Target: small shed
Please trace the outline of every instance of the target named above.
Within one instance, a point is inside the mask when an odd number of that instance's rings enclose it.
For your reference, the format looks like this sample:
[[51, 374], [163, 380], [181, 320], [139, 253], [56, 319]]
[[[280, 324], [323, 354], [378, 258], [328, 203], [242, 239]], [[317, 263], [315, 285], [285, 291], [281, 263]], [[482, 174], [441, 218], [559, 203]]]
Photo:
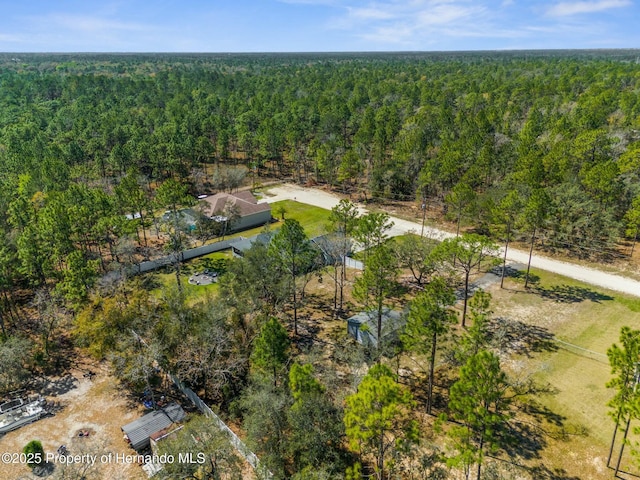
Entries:
[[[347, 319], [347, 324], [348, 334], [354, 338], [359, 343], [366, 346], [377, 347], [378, 343], [377, 332], [377, 311], [370, 311], [366, 312], [361, 312]], [[406, 323], [405, 316], [402, 312], [390, 309], [385, 307], [382, 313], [382, 338], [397, 334], [397, 333]]]
[[133, 449], [137, 450], [141, 450], [150, 446], [150, 440], [153, 435], [167, 429], [173, 424], [183, 421], [187, 415], [180, 405], [172, 403], [160, 409], [147, 414], [140, 418], [122, 427], [121, 428], [130, 444]]

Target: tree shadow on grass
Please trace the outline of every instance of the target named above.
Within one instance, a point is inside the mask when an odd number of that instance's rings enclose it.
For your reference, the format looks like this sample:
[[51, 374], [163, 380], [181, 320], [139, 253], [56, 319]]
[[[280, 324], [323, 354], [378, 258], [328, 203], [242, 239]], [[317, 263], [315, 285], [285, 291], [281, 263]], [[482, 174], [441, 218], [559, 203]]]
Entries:
[[[567, 418], [552, 411], [535, 401], [530, 401], [520, 406], [520, 412], [525, 414], [524, 418], [520, 417], [509, 422], [507, 431], [505, 433], [506, 440], [503, 450], [511, 460], [520, 459], [527, 461], [542, 459], [541, 452], [547, 447], [549, 438], [556, 440], [566, 441], [575, 436], [584, 436], [588, 434], [586, 428], [566, 422]], [[578, 477], [568, 476], [563, 469], [551, 469], [543, 465], [527, 466], [519, 465], [531, 474], [531, 478], [555, 479], [560, 480], [573, 480]]]
[[217, 273], [221, 275], [227, 271], [227, 266], [228, 260], [224, 258], [199, 258], [183, 263], [182, 273], [187, 276], [205, 271], [206, 270]]
[[565, 417], [550, 410], [548, 407], [541, 405], [537, 402], [527, 402], [522, 408], [523, 412], [534, 417], [537, 421], [542, 421], [555, 427], [560, 428], [564, 427]]
[[511, 458], [519, 458], [527, 460], [537, 459], [541, 458], [540, 452], [546, 447], [547, 443], [545, 434], [536, 426], [531, 424], [520, 422], [511, 422], [506, 433], [507, 441], [503, 447], [504, 452]]
[[[295, 338], [294, 341], [298, 348], [302, 350], [307, 350], [317, 343], [324, 343], [318, 337], [318, 335], [320, 328], [317, 320], [313, 320], [300, 316], [298, 319], [298, 334]], [[291, 321], [291, 328], [293, 328], [293, 324]]]
[[534, 353], [549, 351], [556, 351], [558, 348], [554, 341], [554, 335], [545, 328], [504, 317], [498, 317], [491, 320], [489, 327], [491, 342], [504, 352], [511, 352], [529, 357]]
[[[158, 276], [152, 273], [153, 274], [141, 275], [140, 278], [140, 287], [146, 290], [146, 291], [150, 291], [156, 289], [161, 288], [163, 285]], [[172, 271], [168, 270], [162, 273], [172, 273]]]
[[[534, 390], [530, 391], [528, 397], [518, 408], [519, 413], [518, 417], [509, 422], [506, 436], [508, 441], [504, 449], [510, 459], [521, 459], [529, 461], [543, 458], [541, 453], [548, 445], [549, 439], [562, 442], [567, 441], [576, 436], [588, 436], [588, 429], [582, 425], [568, 422], [566, 417], [551, 410], [531, 397], [543, 393], [556, 394], [554, 390], [544, 386], [539, 392], [534, 386]], [[578, 477], [568, 476], [564, 470], [560, 468], [551, 469], [543, 464], [531, 466], [519, 465], [529, 472], [532, 478], [536, 479], [577, 480]]]
[[[556, 438], [555, 432], [564, 430], [566, 417], [553, 412], [536, 401], [529, 399], [517, 407], [520, 414], [509, 422], [505, 433], [506, 442], [503, 448], [511, 459], [519, 458], [526, 460], [541, 459], [541, 452], [546, 448], [548, 438]], [[547, 389], [531, 386], [526, 388], [531, 396], [541, 393], [555, 393]]]
[[587, 300], [597, 303], [601, 303], [603, 301], [610, 301], [615, 298], [585, 287], [563, 284], [561, 285], [555, 285], [548, 288], [540, 286], [536, 286], [532, 291], [547, 299], [562, 303], [578, 303]]
[[[526, 275], [526, 266], [511, 266], [507, 265], [505, 269], [505, 277], [525, 281]], [[533, 273], [529, 272], [528, 283], [534, 285], [540, 283], [540, 277]], [[501, 275], [502, 267], [500, 266], [493, 269], [494, 273], [499, 276]]]
[[537, 480], [582, 480], [578, 477], [574, 476], [568, 476], [565, 470], [561, 468], [550, 468], [545, 465], [538, 465], [528, 469], [532, 477]]

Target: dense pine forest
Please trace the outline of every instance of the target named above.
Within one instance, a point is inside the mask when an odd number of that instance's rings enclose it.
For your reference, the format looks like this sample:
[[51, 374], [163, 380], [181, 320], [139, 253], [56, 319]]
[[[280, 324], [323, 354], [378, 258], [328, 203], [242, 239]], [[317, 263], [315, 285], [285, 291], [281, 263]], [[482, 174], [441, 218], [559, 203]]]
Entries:
[[[413, 202], [475, 232], [462, 236], [467, 247], [484, 234], [498, 243], [514, 238], [569, 257], [602, 261], [632, 256], [640, 228], [640, 51], [552, 51], [366, 54], [127, 54], [0, 54], [0, 330], [0, 392], [22, 386], [33, 373], [64, 367], [68, 340], [99, 359], [108, 359], [126, 384], [147, 386], [153, 373], [149, 366], [159, 359], [223, 412], [239, 422], [277, 478], [361, 478], [360, 468], [381, 478], [447, 478], [443, 465], [468, 470], [482, 463], [483, 442], [447, 462], [436, 456], [420, 467], [401, 456], [420, 436], [408, 413], [416, 405], [395, 381], [393, 370], [378, 359], [400, 357], [389, 352], [348, 361], [374, 361], [357, 394], [331, 398], [310, 367], [293, 362], [301, 348], [275, 318], [298, 307], [296, 281], [312, 282], [311, 274], [296, 265], [297, 254], [304, 264], [306, 252], [286, 249], [287, 241], [307, 242], [299, 224], [284, 223], [281, 248], [261, 245], [241, 260], [230, 261], [220, 284], [220, 301], [195, 303], [184, 297], [177, 270], [178, 288], [160, 292], [143, 277], [127, 278], [125, 266], [223, 235], [202, 221], [192, 233], [158, 221], [159, 213], [194, 206], [197, 195], [282, 180], [326, 188], [374, 205], [392, 201]], [[417, 268], [416, 282], [429, 312], [439, 311], [444, 325], [456, 321], [446, 311], [454, 302], [453, 292], [435, 279], [433, 264], [410, 264], [410, 239], [395, 254], [378, 247], [369, 259], [380, 270], [366, 269], [352, 296], [366, 306], [399, 295], [395, 284], [380, 285], [379, 278], [396, 279], [399, 268]], [[506, 383], [493, 356], [477, 346], [483, 333], [475, 329], [466, 338], [467, 353], [451, 360], [456, 367], [468, 363], [451, 389], [450, 417], [465, 424], [465, 387], [473, 391], [474, 371], [495, 372], [496, 392]], [[376, 453], [386, 434], [354, 433], [366, 415], [366, 397], [382, 390], [395, 411], [393, 441]], [[490, 314], [489, 299], [480, 295], [470, 307], [471, 323], [478, 326]], [[356, 214], [334, 209], [333, 226], [345, 236]], [[435, 253], [442, 265], [455, 246], [412, 245]], [[346, 280], [334, 267], [336, 316], [345, 313], [336, 304]], [[372, 216], [379, 238], [385, 237], [385, 217]], [[147, 339], [152, 353], [138, 347], [131, 328]], [[435, 334], [427, 405], [431, 414]], [[487, 439], [508, 452], [504, 437]], [[411, 347], [421, 355], [429, 355], [419, 340]], [[398, 476], [384, 471], [391, 456]], [[462, 262], [464, 253], [454, 254], [452, 265]], [[469, 262], [469, 272], [486, 259]], [[389, 266], [398, 256], [406, 262]]]

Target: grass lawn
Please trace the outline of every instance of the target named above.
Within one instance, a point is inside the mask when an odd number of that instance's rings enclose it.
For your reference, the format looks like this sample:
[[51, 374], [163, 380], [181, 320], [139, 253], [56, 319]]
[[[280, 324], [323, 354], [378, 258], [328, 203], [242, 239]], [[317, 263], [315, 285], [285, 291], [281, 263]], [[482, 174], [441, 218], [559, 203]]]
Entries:
[[[328, 222], [329, 211], [321, 208], [305, 204], [291, 200], [285, 200], [271, 203], [272, 211], [272, 216], [278, 220], [268, 227], [273, 230], [278, 228], [282, 221], [277, 208], [281, 206], [285, 208], [285, 218], [289, 218], [297, 220], [305, 230], [308, 236], [311, 238], [325, 233]], [[247, 238], [260, 234], [264, 229], [264, 225], [229, 235], [224, 239], [244, 237]], [[212, 242], [217, 242], [217, 239]]]
[[[326, 232], [328, 223], [329, 211], [322, 208], [309, 205], [291, 200], [285, 200], [271, 204], [272, 208], [272, 215], [280, 221], [281, 219], [278, 210], [281, 206], [285, 208], [285, 219], [296, 219], [302, 226], [307, 234], [311, 238], [320, 235]], [[277, 222], [272, 228], [277, 228]]]
[[[537, 400], [555, 414], [563, 425], [560, 429], [569, 434], [561, 439], [551, 438], [547, 439], [547, 447], [541, 454], [547, 466], [566, 470], [568, 475], [575, 475], [579, 478], [610, 478], [613, 473], [605, 467], [614, 426], [607, 404], [614, 392], [604, 386], [612, 378], [606, 351], [614, 343], [619, 343], [620, 328], [626, 325], [637, 329], [640, 325], [640, 300], [620, 294], [591, 286], [543, 271], [534, 271], [538, 280], [529, 293], [523, 290], [523, 281], [510, 279], [505, 283], [506, 289], [492, 288], [494, 315], [523, 323], [566, 343], [557, 342], [538, 352], [529, 352], [526, 356], [509, 354], [504, 365], [520, 377], [531, 375], [541, 384], [547, 384], [554, 390], [554, 394], [542, 396]], [[623, 462], [627, 471], [639, 473], [639, 469], [631, 466], [626, 453]], [[550, 428], [558, 432], [557, 425]]]
[[[181, 271], [181, 281], [186, 297], [189, 302], [195, 302], [200, 298], [218, 293], [219, 287], [217, 283], [213, 283], [209, 285], [193, 285], [188, 282], [190, 276], [206, 269], [220, 273], [226, 272], [226, 264], [232, 258], [231, 251], [227, 251], [215, 252], [197, 259], [193, 259], [183, 263]], [[176, 279], [175, 272], [169, 269], [164, 270], [160, 270], [147, 274], [153, 276], [154, 284], [159, 285], [150, 292], [157, 296], [162, 295], [162, 290], [167, 287], [172, 288], [176, 285]]]
[[[192, 274], [207, 269], [223, 273], [226, 269], [226, 264], [232, 257], [230, 250], [217, 252], [192, 260], [183, 263], [181, 275], [182, 285], [189, 301], [197, 301], [199, 297], [215, 294], [219, 289], [216, 283], [209, 285], [193, 285], [188, 283], [188, 279]], [[285, 208], [285, 218], [291, 218], [300, 222], [310, 238], [325, 233], [329, 211], [316, 207], [289, 200], [272, 203], [272, 213], [276, 214], [278, 205]], [[174, 287], [176, 283], [175, 273], [169, 268], [148, 274], [152, 276], [152, 282], [158, 286], [151, 291], [156, 295], [161, 295], [162, 287]], [[225, 238], [251, 237], [262, 232], [264, 228], [263, 226], [232, 234]], [[270, 225], [271, 230], [279, 228], [281, 220]]]

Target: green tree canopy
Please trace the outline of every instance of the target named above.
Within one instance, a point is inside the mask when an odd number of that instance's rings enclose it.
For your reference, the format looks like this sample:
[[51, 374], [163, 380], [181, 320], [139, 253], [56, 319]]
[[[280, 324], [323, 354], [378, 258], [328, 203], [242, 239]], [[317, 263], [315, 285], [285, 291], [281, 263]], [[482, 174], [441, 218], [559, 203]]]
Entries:
[[404, 346], [408, 351], [429, 355], [429, 371], [427, 401], [427, 413], [431, 415], [433, 394], [434, 374], [438, 341], [439, 337], [447, 333], [451, 325], [457, 321], [457, 315], [451, 309], [456, 300], [453, 290], [440, 278], [435, 278], [417, 295], [410, 305], [408, 320], [404, 331], [401, 337]]
[[[605, 386], [615, 389], [614, 395], [608, 404], [611, 409], [610, 414], [614, 419], [616, 424], [609, 453], [609, 461], [611, 458], [618, 430], [624, 420], [626, 425], [622, 447], [623, 449], [627, 438], [630, 420], [640, 418], [640, 390], [637, 385], [640, 380], [640, 330], [635, 330], [627, 326], [623, 326], [620, 333], [620, 345], [616, 344], [612, 345], [607, 351], [613, 377]], [[618, 459], [616, 471], [621, 463]], [[623, 455], [621, 448], [620, 457]]]
[[289, 285], [293, 304], [294, 322], [294, 334], [298, 335], [298, 295], [296, 281], [296, 277], [312, 268], [313, 263], [317, 256], [317, 252], [312, 249], [311, 244], [303, 228], [297, 220], [291, 219], [286, 219], [281, 227], [273, 237], [269, 245], [269, 254], [278, 261], [284, 271], [288, 274], [290, 285]]
[[158, 475], [159, 479], [194, 478], [205, 480], [240, 480], [242, 476], [242, 462], [227, 437], [211, 419], [199, 415], [190, 419], [184, 427], [159, 443], [159, 454], [173, 455], [176, 459], [180, 456], [190, 455], [190, 461], [176, 461], [164, 464], [163, 468]]
[[466, 233], [459, 237], [444, 240], [434, 249], [432, 253], [434, 260], [446, 268], [460, 272], [464, 279], [464, 288], [462, 326], [465, 326], [470, 283], [469, 282], [471, 273], [474, 268], [480, 268], [482, 262], [497, 252], [497, 246], [487, 237], [481, 235], [470, 233]]
[[286, 330], [275, 317], [270, 317], [263, 325], [258, 336], [255, 338], [253, 351], [251, 358], [252, 365], [263, 371], [272, 373], [274, 386], [276, 386], [279, 373], [285, 366], [289, 357], [290, 341]]
[[498, 451], [507, 439], [504, 434], [509, 416], [509, 406], [510, 402], [507, 392], [509, 385], [506, 374], [501, 370], [499, 358], [491, 352], [481, 351], [471, 357], [461, 369], [459, 380], [453, 384], [450, 390], [449, 408], [454, 418], [463, 424], [453, 427], [448, 431], [458, 453], [448, 462], [453, 466], [462, 466], [467, 472], [471, 465], [477, 464], [477, 480], [480, 480], [481, 467], [486, 453]]
[[386, 365], [378, 364], [371, 368], [358, 387], [358, 391], [347, 398], [344, 419], [347, 438], [352, 449], [365, 457], [372, 456], [375, 462], [374, 468], [376, 479], [381, 480], [388, 478], [385, 468], [391, 458], [408, 452], [410, 446], [418, 442], [419, 436], [418, 424], [410, 413], [415, 403], [410, 393], [397, 383], [391, 370]]

